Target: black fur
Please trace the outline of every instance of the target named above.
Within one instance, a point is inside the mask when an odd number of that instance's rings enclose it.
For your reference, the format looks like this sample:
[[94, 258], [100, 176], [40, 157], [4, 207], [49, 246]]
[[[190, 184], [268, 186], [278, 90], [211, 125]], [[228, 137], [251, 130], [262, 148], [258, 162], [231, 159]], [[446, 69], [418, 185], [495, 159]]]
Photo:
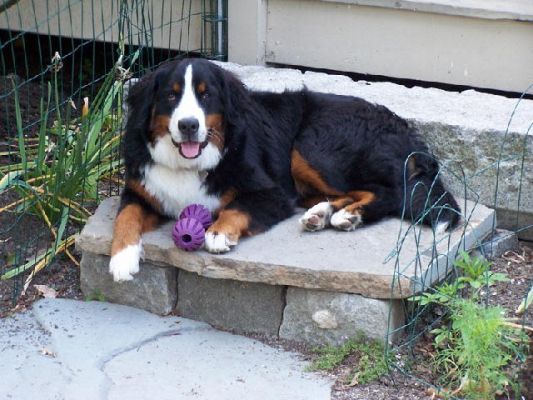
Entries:
[[[142, 177], [142, 166], [153, 161], [147, 149], [151, 112], [166, 84], [182, 74], [186, 65], [193, 63], [195, 73], [201, 73], [209, 88], [210, 96], [204, 107], [210, 112], [222, 113], [224, 119], [225, 153], [219, 164], [209, 173], [205, 182], [209, 193], [219, 196], [232, 188], [238, 195], [226, 208], [240, 209], [251, 215], [251, 232], [263, 231], [292, 215], [300, 198], [291, 175], [291, 153], [294, 148], [330, 186], [341, 192], [360, 190], [369, 191], [375, 194], [376, 200], [364, 207], [363, 222], [370, 223], [390, 215], [401, 216], [406, 201], [405, 217], [414, 220], [422, 218], [424, 223], [433, 224], [438, 221], [449, 221], [454, 226], [459, 218], [459, 208], [455, 200], [445, 189], [438, 176], [438, 165], [412, 127], [385, 107], [371, 104], [359, 98], [317, 93], [306, 90], [276, 94], [250, 91], [232, 74], [205, 60], [196, 59], [169, 63], [144, 78], [131, 91], [128, 101], [130, 108], [123, 149], [125, 159], [127, 179], [138, 179]], [[122, 203], [135, 201], [131, 191], [125, 191]], [[414, 155], [414, 163], [408, 164], [407, 158]]]

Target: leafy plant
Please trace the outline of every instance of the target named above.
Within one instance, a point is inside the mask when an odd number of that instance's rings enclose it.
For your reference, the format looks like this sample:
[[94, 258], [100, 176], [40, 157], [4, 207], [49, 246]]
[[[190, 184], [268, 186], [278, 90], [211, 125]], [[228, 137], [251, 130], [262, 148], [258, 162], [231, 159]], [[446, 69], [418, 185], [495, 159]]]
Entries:
[[106, 299], [103, 293], [98, 289], [97, 289], [93, 291], [85, 297], [85, 301], [89, 302], [90, 301], [95, 301], [104, 302], [107, 300]]
[[463, 251], [460, 255], [459, 259], [455, 261], [455, 266], [459, 268], [463, 274], [458, 280], [458, 282], [467, 284], [474, 289], [478, 289], [484, 286], [488, 287], [493, 285], [497, 282], [508, 281], [508, 278], [503, 274], [490, 271], [491, 263], [482, 257], [471, 257], [468, 253]]
[[458, 386], [454, 394], [461, 393], [468, 399], [489, 399], [502, 392], [512, 381], [505, 369], [509, 362], [520, 355], [522, 350], [520, 345], [523, 341], [518, 332], [507, 326], [504, 317], [504, 310], [499, 307], [486, 307], [475, 302], [470, 299], [458, 299], [451, 304], [451, 312], [450, 316], [451, 326], [447, 329], [434, 330], [437, 353], [436, 361], [438, 371], [444, 374], [443, 381]]
[[[118, 63], [107, 76], [90, 106], [86, 100], [79, 118], [72, 118], [72, 106], [67, 105], [63, 117], [58, 88], [57, 68], [52, 67], [53, 75], [52, 83], [48, 85], [48, 94], [46, 100], [41, 99], [41, 119], [37, 138], [25, 138], [17, 90], [15, 86], [15, 109], [17, 132], [18, 151], [16, 155], [19, 162], [0, 165], [0, 194], [10, 190], [14, 191], [19, 195], [17, 200], [1, 208], [0, 212], [30, 213], [40, 218], [50, 230], [52, 237], [49, 247], [27, 262], [7, 270], [0, 278], [6, 280], [31, 269], [25, 284], [25, 289], [35, 274], [47, 265], [58, 253], [64, 253], [77, 264], [69, 249], [74, 243], [75, 236], [69, 233], [68, 227], [85, 223], [91, 212], [85, 207], [87, 202], [96, 204], [98, 197], [98, 182], [115, 174], [120, 167], [119, 151], [120, 135], [116, 132], [122, 120], [120, 103], [123, 83], [122, 79], [115, 80], [116, 72], [125, 72]], [[54, 103], [55, 121], [49, 126], [48, 119], [51, 114], [51, 103]], [[137, 52], [132, 59], [132, 64], [137, 57]]]
[[461, 395], [468, 399], [489, 399], [502, 392], [510, 385], [515, 385], [512, 378], [505, 368], [514, 359], [521, 357], [527, 340], [524, 333], [505, 320], [503, 308], [479, 304], [479, 295], [482, 288], [491, 286], [498, 282], [507, 280], [506, 275], [490, 271], [491, 263], [484, 259], [469, 256], [464, 251], [455, 264], [463, 275], [451, 283], [445, 283], [430, 293], [425, 293], [412, 299], [423, 305], [438, 304], [448, 311], [448, 322], [430, 331], [434, 336], [434, 347], [436, 351], [435, 363], [436, 371], [442, 375], [442, 384], [456, 389], [443, 392], [450, 395]]
[[357, 336], [348, 340], [343, 344], [339, 346], [332, 346], [330, 345], [313, 349], [318, 356], [312, 363], [309, 369], [314, 371], [319, 370], [331, 371], [343, 363], [349, 355], [354, 355], [357, 361], [354, 365], [350, 366], [352, 370], [346, 383], [352, 384], [365, 384], [378, 378], [388, 372], [388, 363], [390, 355], [385, 353], [385, 349], [382, 343], [378, 341], [366, 339], [363, 334], [358, 334]]
[[471, 257], [468, 253], [463, 251], [460, 256], [454, 263], [462, 275], [451, 283], [445, 282], [436, 288], [422, 294], [410, 298], [410, 301], [417, 301], [421, 305], [436, 304], [445, 305], [459, 296], [466, 290], [466, 295], [477, 299], [481, 288], [492, 286], [498, 282], [509, 281], [504, 273], [497, 273], [490, 271], [491, 264], [488, 260], [478, 257]]

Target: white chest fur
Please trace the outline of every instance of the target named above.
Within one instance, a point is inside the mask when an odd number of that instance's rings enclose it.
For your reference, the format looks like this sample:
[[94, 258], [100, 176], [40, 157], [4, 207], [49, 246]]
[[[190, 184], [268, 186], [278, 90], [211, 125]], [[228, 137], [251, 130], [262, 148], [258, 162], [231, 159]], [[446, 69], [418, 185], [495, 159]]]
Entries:
[[165, 213], [170, 217], [177, 218], [183, 208], [190, 204], [196, 203], [201, 204], [213, 211], [219, 206], [219, 198], [207, 194], [201, 178], [198, 171], [185, 169], [172, 169], [158, 163], [146, 166], [143, 183], [147, 191], [157, 199], [158, 199]]

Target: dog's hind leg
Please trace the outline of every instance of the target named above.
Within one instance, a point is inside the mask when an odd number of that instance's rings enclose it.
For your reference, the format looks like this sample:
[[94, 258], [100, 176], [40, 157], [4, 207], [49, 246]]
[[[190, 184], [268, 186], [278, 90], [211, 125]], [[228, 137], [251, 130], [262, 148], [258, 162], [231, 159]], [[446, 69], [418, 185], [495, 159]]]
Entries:
[[363, 190], [351, 191], [346, 194], [353, 200], [350, 203], [337, 208], [330, 218], [330, 225], [339, 230], [348, 231], [353, 230], [363, 223], [369, 223], [377, 221], [381, 219], [385, 216], [393, 214], [397, 210], [398, 196], [394, 191], [385, 187], [377, 186], [371, 189]]
[[302, 204], [310, 207], [299, 220], [300, 223], [303, 229], [309, 231], [316, 231], [321, 230], [328, 226], [330, 223], [331, 218], [334, 213], [344, 207], [354, 202], [354, 198], [347, 196], [323, 196], [317, 196], [305, 199], [301, 202]]

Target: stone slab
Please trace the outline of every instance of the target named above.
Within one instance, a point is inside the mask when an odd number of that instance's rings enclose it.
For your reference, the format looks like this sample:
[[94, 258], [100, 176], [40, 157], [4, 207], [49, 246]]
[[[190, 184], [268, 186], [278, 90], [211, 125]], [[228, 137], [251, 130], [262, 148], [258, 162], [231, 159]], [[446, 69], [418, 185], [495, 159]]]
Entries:
[[[443, 165], [443, 177], [454, 194], [484, 204], [498, 209], [498, 218], [502, 228], [518, 231], [520, 237], [533, 239], [533, 156], [533, 100], [520, 100], [469, 90], [461, 92], [452, 92], [434, 88], [408, 87], [388, 82], [376, 82], [356, 81], [347, 76], [279, 68], [271, 68], [256, 66], [243, 66], [233, 63], [217, 63], [222, 67], [238, 75], [250, 89], [274, 92], [304, 88], [320, 92], [357, 96], [370, 102], [383, 105], [405, 119], [419, 131], [431, 150]], [[507, 218], [507, 214], [514, 214], [518, 209], [520, 214], [518, 227], [513, 222], [515, 218]]]
[[488, 237], [486, 239], [480, 247], [471, 254], [484, 257], [490, 260], [495, 258], [500, 257], [508, 251], [514, 250], [518, 250], [519, 246], [518, 236], [513, 232], [502, 229], [496, 229], [494, 233]]
[[244, 282], [232, 280], [204, 278], [194, 273], [180, 271], [178, 278], [178, 296], [177, 311], [181, 316], [206, 322], [213, 326], [231, 330], [236, 333], [258, 333], [277, 337], [285, 304], [285, 288], [281, 286], [275, 286], [258, 283]]
[[[0, 319], [0, 399], [63, 399], [64, 384], [70, 379], [70, 372], [54, 358], [45, 354], [46, 349], [52, 349], [52, 339], [49, 332], [43, 329], [33, 316], [32, 311], [16, 314], [10, 317]], [[46, 375], [45, 379], [40, 377]]]
[[388, 336], [388, 332], [393, 332], [404, 324], [404, 312], [402, 308], [402, 300], [376, 300], [353, 294], [345, 294], [297, 288], [288, 288], [286, 300], [286, 306], [279, 334], [280, 338], [299, 341], [319, 345], [327, 344], [339, 345], [360, 332], [367, 337], [388, 342], [394, 340], [394, 335]]
[[226, 400], [258, 398], [265, 399], [325, 400], [330, 398], [332, 380], [320, 375], [304, 372], [308, 364], [300, 360], [297, 354], [273, 348], [254, 340], [214, 330], [206, 324], [175, 317], [162, 317], [129, 307], [100, 302], [88, 302], [59, 299], [45, 299], [34, 304], [33, 310], [0, 320], [0, 399], [80, 400], [109, 399], [167, 399]]
[[84, 250], [82, 257], [80, 269], [81, 290], [87, 298], [97, 298], [102, 297], [107, 301], [140, 308], [161, 315], [166, 315], [174, 309], [177, 299], [177, 276], [178, 272], [175, 268], [155, 266], [148, 262], [141, 262], [140, 271], [135, 279], [130, 281], [115, 282], [109, 272], [109, 256], [96, 254]]
[[[176, 248], [171, 237], [172, 222], [168, 222], [155, 231], [145, 234], [143, 238], [145, 261], [157, 264], [171, 265], [205, 277], [249, 282], [253, 282], [359, 294], [373, 298], [405, 298], [425, 288], [446, 276], [459, 249], [465, 248], [470, 249], [481, 243], [495, 225], [494, 211], [475, 203], [461, 201], [461, 205], [466, 216], [464, 225], [449, 233], [445, 233], [435, 237], [433, 231], [427, 227], [410, 228], [409, 224], [393, 218], [348, 233], [330, 230], [314, 233], [302, 232], [295, 216], [279, 224], [266, 233], [243, 239], [235, 249], [225, 255], [212, 255], [204, 251], [186, 252]], [[109, 254], [111, 245], [113, 221], [118, 207], [118, 198], [111, 198], [102, 202], [95, 214], [89, 220], [77, 240], [77, 246], [81, 251]]]

